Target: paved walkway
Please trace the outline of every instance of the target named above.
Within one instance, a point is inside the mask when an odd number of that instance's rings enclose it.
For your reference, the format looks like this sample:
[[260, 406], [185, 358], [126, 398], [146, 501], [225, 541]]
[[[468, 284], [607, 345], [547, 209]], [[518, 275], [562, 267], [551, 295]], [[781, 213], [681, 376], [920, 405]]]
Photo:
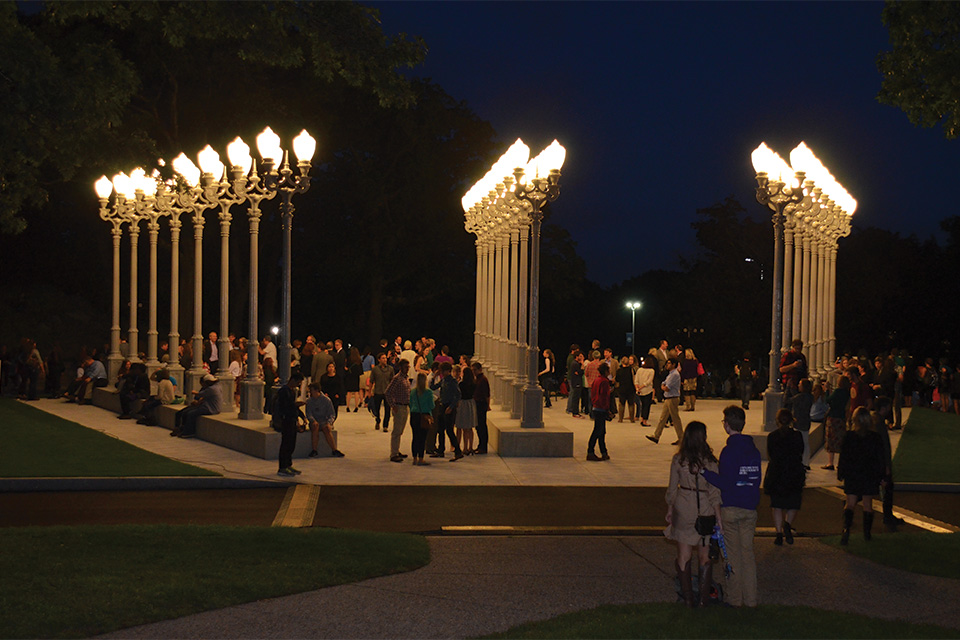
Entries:
[[[461, 638], [500, 632], [518, 624], [603, 605], [673, 601], [675, 546], [661, 538], [643, 537], [431, 537], [429, 541], [433, 561], [417, 571], [207, 612], [169, 621], [127, 629], [105, 636], [120, 638]], [[808, 539], [798, 539], [796, 545], [780, 547], [757, 541], [761, 603], [799, 605], [960, 629], [960, 600], [950, 595], [956, 592], [957, 581], [912, 574], [872, 563]]]
[[[586, 419], [575, 419], [565, 413], [558, 402], [545, 411], [545, 422], [571, 430], [574, 434], [574, 458], [501, 458], [493, 453], [485, 456], [469, 456], [455, 463], [450, 462], [451, 454], [427, 467], [414, 467], [408, 460], [403, 464], [389, 462], [389, 435], [374, 430], [373, 416], [363, 410], [356, 413], [342, 411], [336, 423], [340, 449], [346, 453], [346, 458], [297, 459], [294, 465], [304, 473], [295, 480], [307, 484], [340, 485], [461, 485], [518, 486], [667, 486], [670, 459], [677, 449], [669, 444], [676, 436], [668, 426], [657, 446], [644, 438], [654, 430], [627, 422], [607, 422], [607, 445], [612, 460], [602, 463], [585, 461], [585, 455], [593, 421]], [[278, 480], [276, 462], [253, 457], [200, 440], [171, 438], [166, 428], [141, 426], [130, 420], [118, 420], [112, 412], [90, 405], [80, 406], [57, 400], [41, 400], [30, 405], [121, 439], [141, 448], [167, 457], [213, 470], [230, 478]], [[695, 412], [680, 412], [684, 423], [696, 419], [707, 424], [709, 442], [718, 455], [727, 439], [721, 425], [722, 409], [730, 404], [730, 400], [700, 399]], [[826, 461], [826, 452], [821, 450], [811, 462], [812, 469], [807, 478], [807, 487], [836, 485], [836, 473], [819, 469]], [[746, 432], [756, 437], [758, 447], [765, 448], [765, 435], [761, 429], [761, 403], [755, 402], [749, 412]], [[411, 434], [409, 426], [402, 436], [402, 451], [409, 453]], [[891, 432], [891, 441], [895, 451], [901, 432]], [[660, 405], [653, 405], [651, 422], [655, 423]]]

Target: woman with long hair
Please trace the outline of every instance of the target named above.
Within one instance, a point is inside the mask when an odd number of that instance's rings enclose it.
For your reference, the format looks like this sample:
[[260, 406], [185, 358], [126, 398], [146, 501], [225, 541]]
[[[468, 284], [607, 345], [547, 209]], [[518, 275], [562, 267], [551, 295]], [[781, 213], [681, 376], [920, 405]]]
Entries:
[[428, 426], [426, 421], [431, 417], [434, 407], [434, 394], [427, 386], [427, 375], [421, 372], [417, 376], [416, 386], [411, 390], [410, 399], [410, 423], [412, 431], [412, 448], [411, 453], [413, 466], [427, 466], [431, 464], [424, 460], [425, 448]]
[[683, 352], [683, 357], [680, 363], [680, 369], [682, 384], [682, 392], [684, 399], [685, 411], [695, 411], [697, 384], [699, 376], [700, 362], [696, 358], [691, 348], [686, 348]]
[[647, 427], [651, 426], [648, 420], [652, 403], [654, 391], [654, 381], [657, 370], [657, 364], [655, 359], [651, 356], [646, 356], [634, 375], [634, 384], [637, 396], [640, 402], [640, 411], [641, 425]]
[[805, 482], [805, 470], [803, 464], [804, 441], [800, 432], [794, 428], [795, 421], [792, 412], [788, 409], [780, 409], [774, 418], [778, 428], [770, 433], [767, 438], [768, 458], [769, 462], [763, 484], [764, 491], [770, 496], [773, 517], [776, 530], [775, 545], [782, 546], [785, 537], [788, 544], [794, 543], [792, 523], [801, 505], [802, 490]]
[[358, 412], [359, 408], [363, 403], [363, 392], [361, 391], [360, 380], [363, 372], [362, 367], [362, 362], [358, 347], [351, 347], [348, 355], [347, 364], [347, 371], [344, 382], [346, 397], [345, 403], [347, 411], [350, 412], [350, 401], [353, 400], [354, 404], [353, 412]]
[[477, 425], [476, 403], [474, 397], [476, 387], [474, 374], [470, 366], [461, 367], [460, 374], [459, 388], [461, 393], [461, 399], [457, 406], [455, 425], [457, 437], [461, 444], [461, 448], [464, 454], [469, 455], [475, 452], [473, 447], [474, 437], [474, 429]]
[[856, 502], [862, 502], [864, 540], [872, 540], [871, 532], [874, 515], [872, 504], [879, 492], [879, 486], [885, 472], [883, 444], [880, 436], [875, 430], [875, 423], [870, 411], [863, 407], [857, 407], [851, 419], [851, 430], [846, 433], [842, 445], [837, 470], [838, 479], [843, 481], [846, 500], [843, 516], [843, 528], [840, 542], [843, 546], [848, 543]]
[[846, 428], [847, 408], [849, 404], [851, 383], [849, 378], [845, 376], [840, 376], [837, 388], [827, 396], [826, 401], [829, 408], [826, 417], [826, 430], [825, 447], [828, 453], [828, 464], [821, 467], [822, 469], [835, 470], [834, 462], [835, 456], [840, 450]]
[[326, 368], [326, 372], [321, 376], [320, 383], [322, 392], [330, 399], [334, 407], [335, 419], [338, 415], [339, 407], [345, 394], [343, 380], [338, 374], [335, 362], [329, 362]]
[[555, 373], [556, 361], [552, 351], [548, 349], [543, 350], [544, 369], [538, 373], [538, 377], [539, 383], [543, 390], [545, 403], [543, 407], [548, 408], [552, 406], [550, 393], [556, 389], [556, 377]]
[[[712, 532], [711, 517], [716, 525], [721, 527], [720, 508], [721, 501], [720, 490], [699, 476], [702, 469], [718, 472], [718, 462], [706, 439], [706, 425], [699, 421], [692, 421], [687, 425], [679, 444], [678, 451], [671, 460], [669, 484], [666, 494], [667, 507], [665, 537], [677, 542], [678, 551], [676, 565], [684, 601], [688, 607], [703, 606], [707, 604], [712, 584], [712, 566], [709, 556], [709, 539]], [[695, 548], [699, 561], [699, 601], [694, 597], [691, 563]], [[702, 524], [698, 532], [697, 526], [698, 518]]]

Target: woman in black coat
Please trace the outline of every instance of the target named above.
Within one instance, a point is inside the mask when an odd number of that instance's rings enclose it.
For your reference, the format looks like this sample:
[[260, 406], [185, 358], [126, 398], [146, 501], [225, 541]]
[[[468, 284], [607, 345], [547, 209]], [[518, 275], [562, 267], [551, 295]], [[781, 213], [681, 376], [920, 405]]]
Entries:
[[801, 433], [794, 428], [795, 419], [789, 409], [780, 409], [776, 416], [777, 429], [769, 433], [767, 441], [768, 457], [769, 461], [763, 483], [765, 493], [770, 496], [773, 517], [776, 529], [775, 545], [781, 546], [785, 537], [788, 544], [794, 543], [792, 522], [801, 506], [802, 491], [805, 481], [805, 470], [802, 459], [804, 447]]
[[864, 540], [871, 540], [871, 530], [874, 517], [872, 502], [879, 493], [879, 486], [885, 471], [883, 444], [880, 435], [876, 432], [873, 417], [865, 407], [859, 407], [854, 411], [851, 421], [851, 430], [846, 432], [841, 448], [837, 469], [838, 479], [844, 482], [844, 492], [846, 496], [846, 503], [843, 515], [843, 527], [841, 541], [843, 545], [848, 543], [855, 507], [858, 501], [862, 501]]

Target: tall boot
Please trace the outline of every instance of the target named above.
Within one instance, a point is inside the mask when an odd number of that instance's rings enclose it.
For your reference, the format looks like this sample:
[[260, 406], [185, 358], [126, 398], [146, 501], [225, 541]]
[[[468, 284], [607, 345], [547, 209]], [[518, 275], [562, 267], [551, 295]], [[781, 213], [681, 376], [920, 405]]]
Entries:
[[681, 588], [683, 599], [686, 606], [692, 608], [696, 605], [694, 598], [692, 583], [691, 566], [691, 561], [687, 562], [682, 570], [677, 560], [676, 566]]
[[841, 545], [847, 545], [849, 540], [850, 532], [854, 515], [853, 510], [845, 508], [843, 512], [843, 527], [840, 542]]
[[711, 603], [710, 596], [713, 582], [712, 579], [713, 566], [712, 562], [708, 561], [699, 567], [699, 607], [707, 607]]
[[872, 540], [872, 533], [871, 531], [873, 523], [874, 517], [874, 512], [871, 511], [869, 512], [864, 511], [863, 514], [863, 529], [864, 539], [868, 541]]

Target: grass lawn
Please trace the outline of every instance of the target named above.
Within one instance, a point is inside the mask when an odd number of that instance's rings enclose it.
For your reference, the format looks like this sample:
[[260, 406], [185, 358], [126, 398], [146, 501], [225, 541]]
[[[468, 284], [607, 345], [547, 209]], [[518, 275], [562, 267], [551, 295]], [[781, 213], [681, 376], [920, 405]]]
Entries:
[[956, 460], [956, 453], [960, 448], [960, 416], [950, 413], [943, 413], [926, 408], [913, 408], [906, 424], [893, 461], [893, 478], [898, 482], [960, 483], [960, 467]]
[[821, 542], [839, 548], [877, 563], [920, 574], [957, 579], [960, 580], [960, 533], [941, 534], [929, 532], [916, 532], [874, 535], [872, 541], [867, 542], [862, 538], [862, 530], [856, 528], [860, 525], [860, 515], [858, 510], [848, 546], [842, 548], [839, 544], [839, 536], [831, 536], [819, 538]]
[[197, 467], [171, 460], [136, 447], [113, 437], [52, 415], [11, 399], [2, 399], [0, 403], [0, 437], [3, 443], [0, 453], [0, 477], [114, 477], [137, 476], [215, 476], [220, 474]]
[[520, 625], [500, 634], [487, 636], [493, 638], [775, 638], [960, 638], [960, 631], [940, 627], [882, 620], [856, 615], [796, 606], [762, 605], [754, 609], [739, 609], [715, 607], [702, 610], [691, 611], [677, 603], [648, 603], [635, 605], [602, 606], [595, 609], [567, 614], [545, 621]]
[[0, 638], [86, 637], [118, 629], [262, 599], [296, 593], [419, 568], [429, 561], [429, 547], [422, 537], [405, 534], [388, 534], [312, 528], [189, 526], [120, 526], [0, 528]]

